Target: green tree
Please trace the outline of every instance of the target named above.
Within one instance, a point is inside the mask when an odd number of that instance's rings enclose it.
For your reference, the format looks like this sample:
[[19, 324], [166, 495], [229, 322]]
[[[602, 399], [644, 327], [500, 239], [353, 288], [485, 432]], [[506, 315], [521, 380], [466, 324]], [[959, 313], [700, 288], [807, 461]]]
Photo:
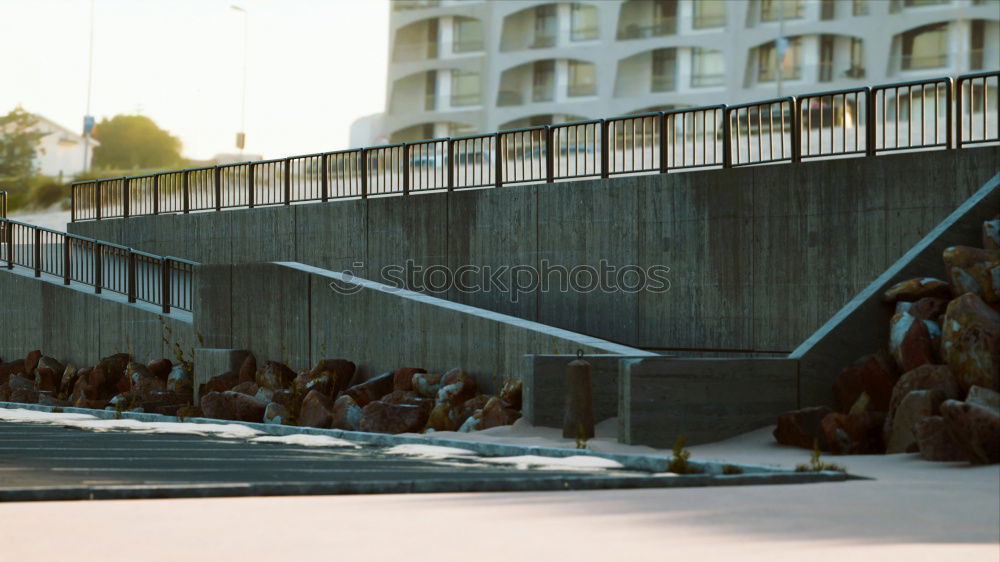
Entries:
[[38, 123], [38, 118], [19, 107], [0, 117], [0, 177], [13, 178], [26, 178], [34, 174], [34, 161], [37, 151], [38, 141], [45, 135], [35, 130], [34, 126]]
[[101, 144], [94, 149], [93, 166], [98, 167], [125, 169], [158, 168], [179, 164], [182, 160], [180, 154], [181, 144], [180, 140], [161, 129], [148, 117], [136, 115], [117, 115], [110, 119], [102, 119], [96, 126], [93, 133], [94, 138]]

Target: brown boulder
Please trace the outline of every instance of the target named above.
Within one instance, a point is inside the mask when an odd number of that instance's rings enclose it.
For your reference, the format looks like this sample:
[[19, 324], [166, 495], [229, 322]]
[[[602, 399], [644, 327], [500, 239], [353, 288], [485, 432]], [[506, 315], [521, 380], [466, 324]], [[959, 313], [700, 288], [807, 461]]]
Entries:
[[238, 373], [240, 383], [245, 382], [255, 382], [257, 369], [257, 364], [255, 356], [250, 352], [245, 359]]
[[434, 401], [432, 400], [420, 397], [415, 391], [408, 391], [396, 390], [380, 398], [381, 401], [391, 404], [402, 404], [419, 406], [430, 412], [434, 405]]
[[39, 393], [34, 380], [20, 375], [14, 375], [9, 377], [7, 384], [9, 388], [9, 396], [8, 400], [11, 402], [28, 403], [37, 403], [39, 398]]
[[456, 368], [447, 372], [442, 379], [442, 385], [438, 392], [436, 399], [436, 403], [446, 402], [453, 406], [462, 404], [467, 400], [476, 396], [478, 388], [475, 380], [461, 369]]
[[861, 357], [854, 364], [845, 368], [834, 385], [835, 398], [838, 409], [843, 412], [848, 411], [863, 391], [867, 392], [870, 398], [871, 408], [878, 411], [887, 411], [894, 384], [897, 378], [897, 372], [893, 360], [883, 352], [879, 352]]
[[331, 387], [328, 394], [335, 396], [349, 387], [356, 372], [356, 366], [353, 362], [343, 359], [326, 359], [318, 362], [310, 372], [313, 379], [317, 378], [324, 375], [328, 376], [331, 382]]
[[930, 461], [958, 461], [965, 460], [965, 453], [961, 447], [950, 434], [947, 429], [943, 416], [928, 416], [915, 423], [913, 427], [913, 432], [921, 458]]
[[27, 354], [24, 360], [24, 369], [27, 374], [33, 374], [34, 371], [42, 357], [42, 354], [40, 350], [33, 350]]
[[908, 312], [909, 303], [899, 303], [896, 314], [891, 318], [889, 348], [894, 360], [901, 370], [905, 372], [925, 364], [935, 362], [934, 352], [940, 337], [940, 326], [933, 322], [918, 319]]
[[412, 380], [414, 375], [418, 373], [426, 373], [426, 370], [419, 368], [414, 368], [404, 367], [396, 369], [393, 373], [393, 389], [397, 391], [409, 391], [413, 390]]
[[211, 392], [202, 397], [200, 406], [205, 417], [228, 420], [254, 422], [262, 423], [266, 404], [252, 396], [231, 391]]
[[37, 389], [41, 391], [58, 392], [60, 386], [62, 374], [62, 370], [54, 371], [51, 367], [40, 366], [35, 369], [34, 379]]
[[905, 310], [919, 320], [928, 320], [934, 322], [939, 322], [941, 317], [946, 311], [949, 299], [933, 297], [925, 297], [914, 302]]
[[333, 402], [331, 428], [352, 431], [358, 431], [363, 415], [363, 411], [351, 396], [341, 395]]
[[206, 394], [212, 392], [222, 392], [233, 389], [239, 382], [239, 375], [230, 371], [210, 378], [200, 389], [200, 394]]
[[913, 432], [914, 425], [922, 419], [939, 413], [939, 406], [945, 399], [944, 393], [938, 390], [918, 390], [910, 392], [902, 399], [894, 413], [894, 417], [891, 421], [886, 417], [886, 424], [891, 428], [885, 441], [887, 454], [914, 452], [918, 450], [916, 439]]
[[70, 395], [72, 391], [80, 372], [76, 368], [73, 364], [67, 364], [60, 380], [60, 395], [65, 397]]
[[829, 450], [829, 446], [826, 441], [822, 431], [821, 422], [825, 417], [834, 412], [829, 408], [824, 406], [801, 409], [784, 413], [779, 415], [776, 428], [773, 433], [775, 440], [779, 443], [812, 450], [817, 439], [822, 450]]
[[172, 363], [169, 359], [161, 358], [149, 362], [147, 365], [147, 369], [154, 375], [166, 382], [167, 378], [174, 367]]
[[442, 385], [441, 383], [442, 375], [438, 374], [421, 373], [417, 373], [413, 375], [411, 382], [413, 390], [417, 392], [421, 397], [435, 399]]
[[258, 386], [274, 390], [289, 388], [296, 376], [295, 372], [285, 365], [274, 361], [267, 361], [264, 366], [256, 375], [256, 382]]
[[969, 391], [965, 400], [966, 402], [980, 405], [996, 411], [1000, 412], [1000, 393], [984, 387], [978, 386], [973, 386]]
[[520, 416], [519, 412], [506, 406], [504, 402], [498, 397], [492, 397], [482, 409], [473, 416], [480, 419], [476, 429], [479, 430], [488, 429], [494, 427], [509, 425], [513, 424]]
[[332, 421], [332, 400], [325, 394], [316, 390], [312, 390], [305, 397], [302, 402], [297, 421], [298, 426], [322, 428], [329, 428]]
[[825, 441], [829, 444], [831, 452], [842, 454], [872, 454], [885, 452], [882, 433], [885, 416], [884, 412], [865, 411], [861, 413], [850, 414], [832, 413], [823, 418], [820, 424]]
[[0, 364], [0, 384], [6, 384], [8, 379], [11, 375], [18, 374], [23, 375], [28, 373], [24, 368], [24, 359], [12, 362]]
[[486, 395], [478, 395], [469, 399], [459, 406], [455, 407], [450, 410], [449, 415], [455, 428], [461, 428], [464, 423], [478, 411], [484, 408], [489, 401], [491, 397]]
[[46, 406], [57, 407], [67, 407], [72, 405], [69, 401], [57, 398], [48, 392], [39, 392], [38, 400], [38, 404]]
[[426, 428], [438, 431], [453, 431], [457, 429], [450, 415], [452, 408], [451, 402], [443, 401], [438, 401], [429, 413]]
[[264, 423], [283, 425], [290, 425], [292, 420], [292, 413], [284, 406], [275, 402], [269, 402], [265, 410], [264, 417]]
[[953, 292], [953, 296], [957, 297], [966, 293], [974, 293], [988, 303], [995, 303], [1000, 302], [1000, 250], [989, 250], [964, 246], [948, 247], [944, 252], [943, 258]]
[[193, 379], [192, 374], [187, 370], [183, 364], [178, 364], [173, 367], [167, 378], [167, 388], [172, 391], [182, 393], [191, 393], [193, 390]]
[[966, 293], [951, 302], [942, 320], [943, 328], [941, 351], [943, 358], [951, 368], [962, 388], [966, 391], [974, 385], [1000, 390], [1000, 313], [990, 307], [974, 294]]
[[891, 399], [889, 404], [883, 436], [888, 444], [890, 431], [891, 432], [896, 410], [906, 395], [914, 391], [922, 390], [937, 391], [941, 393], [944, 399], [956, 399], [961, 397], [963, 393], [950, 369], [944, 365], [931, 365], [927, 364], [903, 374], [894, 386]]
[[350, 396], [363, 408], [370, 403], [378, 400], [393, 390], [393, 373], [384, 373], [365, 382], [353, 386], [344, 391], [346, 395]]
[[250, 396], [254, 396], [258, 393], [259, 389], [258, 385], [255, 382], [246, 382], [240, 383], [230, 389], [230, 391]]
[[518, 410], [522, 410], [522, 397], [523, 381], [519, 379], [508, 379], [504, 381], [499, 393], [499, 397], [513, 409]]
[[162, 393], [166, 391], [166, 385], [164, 381], [150, 372], [142, 364], [136, 363], [131, 364], [141, 368], [131, 372], [128, 378], [132, 381], [131, 390], [131, 394], [136, 397], [139, 401], [144, 402], [153, 401], [155, 393]]
[[950, 297], [950, 288], [947, 282], [938, 279], [926, 277], [906, 280], [895, 284], [883, 294], [882, 302], [893, 303], [902, 301], [907, 302], [912, 302], [927, 297], [933, 297], [946, 298]]
[[968, 460], [975, 464], [990, 464], [1000, 462], [1000, 413], [982, 405], [952, 400], [946, 400], [940, 407], [947, 430], [964, 451]]
[[317, 376], [304, 371], [297, 376], [293, 382], [293, 386], [296, 392], [304, 396], [313, 390], [315, 390], [329, 397], [333, 397], [334, 383], [333, 378], [337, 376], [324, 371], [320, 372]]
[[[420, 432], [425, 426], [428, 419], [428, 415], [423, 408], [416, 406], [393, 404], [389, 404], [379, 401], [374, 401], [365, 406], [362, 411], [363, 415], [359, 424], [359, 430], [367, 432], [395, 434], [413, 432]], [[391, 372], [388, 378], [391, 382]]]

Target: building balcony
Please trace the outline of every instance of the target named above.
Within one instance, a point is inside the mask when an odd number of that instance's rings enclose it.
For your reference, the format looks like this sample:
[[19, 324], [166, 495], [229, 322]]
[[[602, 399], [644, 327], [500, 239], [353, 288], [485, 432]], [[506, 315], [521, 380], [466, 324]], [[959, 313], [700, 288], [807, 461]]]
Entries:
[[645, 24], [633, 23], [625, 25], [619, 32], [617, 37], [619, 40], [640, 39], [672, 35], [676, 34], [677, 30], [677, 21], [675, 17], [670, 19], [658, 22]]
[[440, 0], [395, 0], [392, 4], [393, 11], [405, 11], [438, 7], [442, 4]]

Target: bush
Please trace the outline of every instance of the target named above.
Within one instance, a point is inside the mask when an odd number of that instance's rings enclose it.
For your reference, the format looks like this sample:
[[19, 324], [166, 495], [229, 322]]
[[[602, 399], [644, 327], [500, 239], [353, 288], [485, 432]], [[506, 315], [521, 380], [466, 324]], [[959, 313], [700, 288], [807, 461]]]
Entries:
[[13, 212], [19, 209], [45, 209], [57, 204], [62, 204], [63, 208], [68, 207], [70, 190], [67, 184], [63, 184], [50, 177], [36, 175], [25, 178], [21, 177], [13, 178], [0, 178], [0, 190], [8, 192], [8, 203], [9, 211]]

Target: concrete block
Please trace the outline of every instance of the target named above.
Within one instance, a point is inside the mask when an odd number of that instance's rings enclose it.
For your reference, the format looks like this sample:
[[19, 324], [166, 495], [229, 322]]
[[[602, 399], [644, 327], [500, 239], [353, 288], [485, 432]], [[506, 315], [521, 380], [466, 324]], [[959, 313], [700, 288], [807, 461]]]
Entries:
[[630, 444], [641, 444], [661, 448], [671, 448], [678, 436], [686, 436], [688, 445], [716, 441], [774, 423], [778, 413], [796, 408], [797, 361], [785, 359], [708, 359], [647, 358], [622, 361], [620, 380], [619, 441]]
[[[523, 361], [527, 364], [522, 378], [523, 384], [523, 417], [534, 426], [562, 427], [563, 419], [564, 400], [566, 389], [565, 370], [568, 363], [576, 358], [576, 353], [562, 355], [525, 355]], [[644, 358], [649, 356], [599, 354], [585, 354], [582, 358], [592, 365], [592, 388], [594, 419], [597, 423], [619, 415], [619, 376], [620, 362], [626, 359]]]

